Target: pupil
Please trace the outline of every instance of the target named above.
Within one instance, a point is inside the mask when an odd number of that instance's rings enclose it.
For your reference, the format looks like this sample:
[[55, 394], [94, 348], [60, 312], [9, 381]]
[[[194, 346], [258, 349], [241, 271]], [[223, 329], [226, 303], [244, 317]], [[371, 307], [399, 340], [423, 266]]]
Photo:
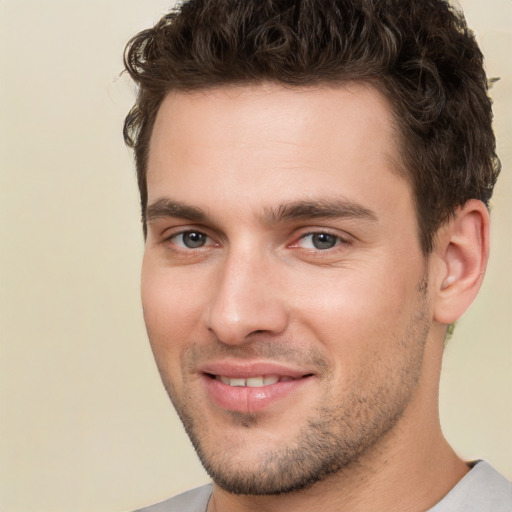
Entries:
[[189, 248], [197, 248], [203, 246], [205, 242], [205, 235], [201, 233], [195, 232], [188, 232], [183, 235], [183, 241], [185, 245]]
[[313, 235], [312, 240], [313, 244], [316, 249], [330, 249], [336, 245], [336, 237], [325, 233], [319, 233]]

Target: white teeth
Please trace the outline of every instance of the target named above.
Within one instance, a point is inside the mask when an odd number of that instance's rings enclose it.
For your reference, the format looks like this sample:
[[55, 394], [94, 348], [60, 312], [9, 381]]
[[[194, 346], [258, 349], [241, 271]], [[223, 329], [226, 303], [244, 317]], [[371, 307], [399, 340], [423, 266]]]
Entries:
[[[276, 383], [279, 382], [280, 378], [278, 376], [274, 375], [270, 376], [265, 376], [263, 379], [263, 385], [271, 385]], [[283, 379], [282, 377], [281, 380]]]
[[230, 386], [237, 387], [251, 387], [255, 388], [260, 387], [271, 385], [281, 381], [282, 382], [287, 382], [295, 379], [288, 376], [284, 376], [280, 377], [276, 375], [270, 375], [266, 376], [262, 376], [252, 377], [246, 379], [242, 378], [231, 378], [223, 376], [216, 376], [217, 380], [219, 380], [223, 383]]
[[232, 386], [238, 387], [242, 387], [246, 386], [246, 380], [242, 378], [232, 378], [234, 379], [229, 379], [229, 385]]
[[246, 379], [246, 383], [247, 387], [262, 387], [264, 384], [264, 378], [262, 377], [254, 377]]

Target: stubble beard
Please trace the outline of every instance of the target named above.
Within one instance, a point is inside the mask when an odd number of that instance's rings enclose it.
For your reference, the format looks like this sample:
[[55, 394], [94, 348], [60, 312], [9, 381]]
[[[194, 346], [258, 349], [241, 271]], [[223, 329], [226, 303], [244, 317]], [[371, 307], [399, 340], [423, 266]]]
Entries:
[[[427, 317], [428, 307], [426, 280], [420, 282], [418, 307], [414, 316], [395, 341], [401, 346], [404, 354], [404, 364], [400, 367], [379, 367], [380, 376], [389, 374], [389, 379], [381, 378], [377, 386], [365, 384], [370, 376], [361, 372], [358, 381], [361, 385], [335, 406], [319, 407], [300, 430], [293, 440], [282, 440], [278, 448], [265, 450], [258, 458], [257, 462], [253, 460], [246, 465], [240, 464], [243, 459], [243, 443], [238, 448], [237, 464], [229, 453], [219, 451], [215, 446], [215, 432], [209, 432], [208, 421], [194, 406], [193, 397], [183, 396], [179, 397], [163, 368], [157, 361], [165, 388], [204, 467], [215, 483], [229, 493], [240, 495], [275, 495], [294, 492], [307, 488], [329, 477], [358, 465], [363, 455], [371, 451], [396, 425], [412, 399], [422, 372], [423, 355], [430, 327]], [[250, 428], [258, 428], [258, 414], [232, 413], [230, 419], [242, 429], [247, 429], [247, 443], [251, 442]]]

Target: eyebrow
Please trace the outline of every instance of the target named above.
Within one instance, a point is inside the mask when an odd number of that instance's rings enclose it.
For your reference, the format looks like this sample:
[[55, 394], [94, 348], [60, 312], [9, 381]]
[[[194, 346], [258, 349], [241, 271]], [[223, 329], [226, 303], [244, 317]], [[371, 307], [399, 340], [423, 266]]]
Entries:
[[367, 220], [373, 222], [378, 222], [377, 214], [365, 207], [357, 203], [343, 199], [329, 200], [323, 199], [321, 200], [303, 200], [295, 201], [283, 204], [275, 208], [268, 209], [265, 213], [265, 220], [270, 224], [294, 220], [350, 218]]
[[144, 216], [145, 222], [150, 222], [154, 220], [171, 217], [186, 219], [195, 222], [204, 222], [208, 217], [202, 209], [188, 205], [184, 203], [170, 199], [164, 198], [156, 201], [150, 205], [147, 206]]
[[[274, 208], [266, 208], [263, 217], [265, 223], [271, 225], [296, 220], [350, 218], [360, 219], [377, 222], [377, 216], [374, 212], [359, 204], [345, 199], [323, 200], [301, 200], [284, 203]], [[194, 222], [206, 222], [210, 218], [202, 209], [168, 198], [163, 198], [156, 201], [147, 207], [144, 217], [146, 222], [164, 218], [182, 218]]]

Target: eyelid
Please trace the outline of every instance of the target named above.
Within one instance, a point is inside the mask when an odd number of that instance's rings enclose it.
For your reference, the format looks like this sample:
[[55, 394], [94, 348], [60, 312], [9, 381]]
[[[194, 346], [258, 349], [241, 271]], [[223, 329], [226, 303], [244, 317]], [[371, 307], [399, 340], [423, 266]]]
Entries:
[[[347, 246], [353, 244], [355, 240], [352, 236], [345, 232], [340, 233], [337, 229], [326, 227], [306, 227], [297, 230], [291, 243], [287, 244], [287, 247], [295, 249], [302, 249], [313, 252], [322, 252], [326, 253], [335, 250], [341, 246]], [[160, 243], [164, 245], [171, 244], [178, 250], [187, 251], [197, 251], [207, 249], [213, 247], [219, 247], [224, 244], [220, 242], [216, 236], [212, 236], [211, 230], [204, 226], [180, 224], [163, 230], [160, 236]], [[324, 234], [336, 238], [336, 242], [333, 247], [322, 249], [301, 247], [300, 242], [309, 236], [317, 235]], [[173, 239], [179, 236], [192, 232], [196, 232], [206, 236], [206, 241], [204, 245], [196, 248], [190, 248], [180, 244], [173, 243]]]
[[[201, 227], [189, 226], [177, 226], [167, 230], [162, 234], [161, 243], [166, 244], [172, 243], [178, 250], [189, 251], [195, 251], [219, 245], [209, 233], [207, 229]], [[183, 244], [178, 244], [172, 240], [188, 233], [197, 233], [206, 236], [206, 241], [204, 245], [196, 248], [191, 248], [187, 247]]]
[[325, 234], [332, 237], [336, 238], [337, 240], [336, 244], [332, 248], [328, 249], [306, 249], [309, 250], [322, 252], [326, 252], [332, 250], [341, 245], [348, 245], [354, 242], [348, 234], [342, 234], [331, 229], [327, 228], [317, 228], [315, 229], [310, 229], [302, 233], [295, 237], [290, 247], [295, 248], [301, 248], [299, 244], [301, 240], [303, 240], [307, 237], [321, 234]]
[[[201, 249], [209, 245], [208, 241], [211, 240], [208, 236], [200, 232], [196, 231], [187, 231], [175, 234], [169, 239], [182, 249], [187, 250], [196, 250]], [[197, 234], [204, 237], [204, 243], [196, 247], [188, 247], [186, 244], [184, 239], [186, 235], [192, 233]], [[180, 242], [176, 241], [180, 239]]]
[[[298, 241], [297, 244], [298, 245], [305, 249], [322, 251], [322, 252], [333, 249], [342, 243], [342, 241], [339, 236], [332, 235], [328, 233], [311, 233], [302, 236]], [[331, 247], [320, 248], [314, 246], [314, 239], [315, 235], [326, 235], [331, 238], [334, 243]], [[305, 241], [309, 239], [309, 247], [305, 247], [300, 244]]]

